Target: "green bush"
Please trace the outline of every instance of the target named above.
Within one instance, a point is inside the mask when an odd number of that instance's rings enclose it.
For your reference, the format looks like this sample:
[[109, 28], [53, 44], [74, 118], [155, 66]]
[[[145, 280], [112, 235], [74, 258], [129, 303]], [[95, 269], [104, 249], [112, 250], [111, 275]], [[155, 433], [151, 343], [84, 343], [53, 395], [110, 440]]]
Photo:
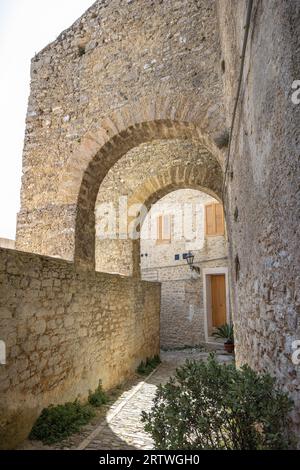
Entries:
[[53, 444], [62, 440], [79, 431], [81, 427], [89, 422], [95, 415], [95, 413], [91, 406], [87, 405], [88, 404], [83, 405], [76, 401], [75, 402], [62, 405], [54, 406], [52, 405], [45, 409], [44, 409], [33, 427], [29, 437], [32, 440], [39, 440], [46, 444]]
[[272, 377], [266, 373], [260, 375], [247, 366], [238, 369], [232, 364], [227, 365], [218, 363], [212, 354], [206, 362], [187, 361], [184, 366], [177, 369], [176, 374], [166, 385], [159, 387], [155, 397], [153, 409], [148, 413], [142, 412], [142, 419], [145, 424], [145, 430], [151, 434], [157, 449], [173, 450], [180, 449], [192, 450], [203, 449], [247, 450], [256, 449], [285, 449], [293, 445], [293, 441], [288, 432], [289, 425], [288, 414], [292, 407], [292, 403], [286, 394], [276, 389]]
[[90, 392], [88, 400], [89, 404], [97, 408], [100, 407], [108, 402], [108, 398], [106, 394], [102, 389], [101, 382], [98, 387], [94, 393], [92, 393]]
[[138, 374], [143, 375], [147, 375], [151, 373], [161, 362], [160, 357], [157, 355], [152, 358], [147, 358], [145, 362], [143, 360], [140, 364], [137, 369]]

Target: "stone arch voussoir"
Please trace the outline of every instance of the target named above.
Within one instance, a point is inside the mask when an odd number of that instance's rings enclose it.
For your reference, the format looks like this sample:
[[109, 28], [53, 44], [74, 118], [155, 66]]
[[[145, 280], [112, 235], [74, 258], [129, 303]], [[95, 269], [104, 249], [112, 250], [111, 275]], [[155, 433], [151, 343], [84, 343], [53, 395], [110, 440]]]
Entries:
[[[157, 175], [152, 176], [140, 185], [128, 199], [128, 207], [135, 205], [143, 205], [149, 211], [156, 202], [171, 192], [180, 189], [195, 189], [206, 193], [218, 200], [222, 203], [222, 171], [219, 167], [219, 174], [209, 174], [203, 171], [196, 165], [183, 166], [179, 165], [170, 167], [165, 173], [159, 175], [159, 180]], [[133, 267], [132, 271], [135, 276], [140, 276], [140, 241], [139, 239], [132, 242], [132, 259]], [[128, 217], [128, 226], [129, 228], [133, 217]], [[145, 219], [146, 212], [141, 219], [141, 227]], [[133, 238], [133, 233], [129, 233], [129, 238]]]
[[75, 238], [74, 259], [82, 268], [95, 269], [95, 223], [94, 208], [100, 184], [112, 166], [131, 149], [143, 143], [158, 139], [187, 139], [199, 142], [216, 157], [221, 166], [223, 162], [223, 155], [213, 142], [212, 136], [206, 133], [207, 129], [200, 124], [205, 121], [202, 110], [197, 108], [197, 100], [190, 97], [159, 96], [154, 99], [147, 97], [123, 107], [109, 116], [103, 118], [98, 128], [88, 132], [82, 139], [78, 147], [70, 159], [60, 179], [59, 189], [57, 199], [60, 204], [76, 206]]

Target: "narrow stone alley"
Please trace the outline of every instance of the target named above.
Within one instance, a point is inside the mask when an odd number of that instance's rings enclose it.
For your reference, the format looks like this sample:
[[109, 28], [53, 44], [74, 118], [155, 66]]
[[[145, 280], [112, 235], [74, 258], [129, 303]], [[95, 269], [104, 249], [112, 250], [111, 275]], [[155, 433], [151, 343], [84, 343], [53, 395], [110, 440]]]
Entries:
[[[89, 435], [88, 434], [76, 448], [80, 450], [135, 450], [133, 449], [149, 450], [154, 448], [152, 439], [145, 433], [143, 425], [141, 421], [141, 412], [150, 410], [156, 391], [158, 385], [166, 383], [170, 377], [175, 373], [177, 367], [184, 363], [186, 359], [206, 359], [209, 353], [194, 349], [168, 352], [162, 352], [162, 362], [158, 368], [149, 376], [122, 394], [116, 402], [110, 408], [104, 420]], [[227, 362], [232, 361], [232, 356], [218, 353], [217, 357], [220, 362]]]

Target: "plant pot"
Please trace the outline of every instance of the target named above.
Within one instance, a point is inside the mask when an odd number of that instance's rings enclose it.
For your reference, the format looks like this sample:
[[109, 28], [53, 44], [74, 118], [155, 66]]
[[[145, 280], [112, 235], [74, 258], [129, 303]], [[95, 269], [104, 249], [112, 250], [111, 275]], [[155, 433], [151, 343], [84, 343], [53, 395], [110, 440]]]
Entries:
[[233, 353], [234, 349], [234, 343], [229, 343], [225, 342], [224, 344], [224, 348], [226, 352], [231, 353]]

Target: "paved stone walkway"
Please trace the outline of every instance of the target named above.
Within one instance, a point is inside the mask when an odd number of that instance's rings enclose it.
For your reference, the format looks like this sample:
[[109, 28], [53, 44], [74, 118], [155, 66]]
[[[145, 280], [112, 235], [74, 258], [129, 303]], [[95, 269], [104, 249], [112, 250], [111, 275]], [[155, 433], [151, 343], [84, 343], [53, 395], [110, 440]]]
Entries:
[[[196, 350], [183, 350], [185, 351], [166, 352], [162, 353], [162, 364], [148, 378], [136, 385], [131, 389], [124, 392], [109, 410], [103, 422], [99, 425], [93, 431], [86, 435], [77, 448], [91, 450], [95, 449], [102, 450], [129, 450], [134, 449], [149, 450], [153, 449], [153, 443], [149, 435], [145, 433], [141, 419], [141, 412], [150, 410], [155, 393], [158, 385], [166, 382], [180, 364], [184, 363], [187, 358], [194, 359], [202, 359], [208, 357], [207, 353]], [[232, 361], [232, 356], [220, 354], [218, 354], [218, 360], [222, 362], [227, 362]]]

